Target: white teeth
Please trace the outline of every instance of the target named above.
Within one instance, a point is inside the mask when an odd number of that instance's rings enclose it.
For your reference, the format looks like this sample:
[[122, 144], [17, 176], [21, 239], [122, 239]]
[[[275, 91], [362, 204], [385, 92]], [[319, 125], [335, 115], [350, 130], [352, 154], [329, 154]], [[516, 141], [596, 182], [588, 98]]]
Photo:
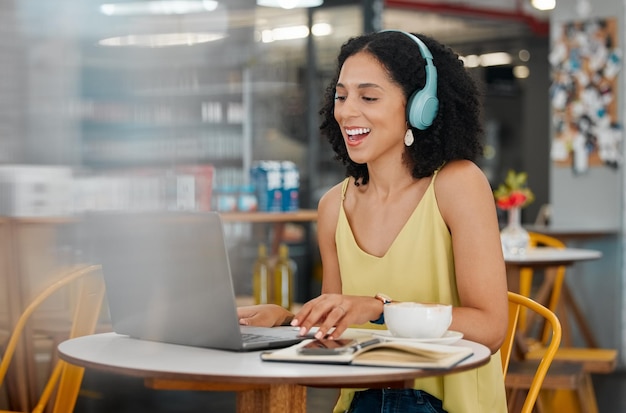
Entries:
[[358, 129], [354, 129], [346, 130], [347, 135], [351, 136], [356, 135], [358, 135], [367, 133], [371, 132], [369, 128], [356, 128]]

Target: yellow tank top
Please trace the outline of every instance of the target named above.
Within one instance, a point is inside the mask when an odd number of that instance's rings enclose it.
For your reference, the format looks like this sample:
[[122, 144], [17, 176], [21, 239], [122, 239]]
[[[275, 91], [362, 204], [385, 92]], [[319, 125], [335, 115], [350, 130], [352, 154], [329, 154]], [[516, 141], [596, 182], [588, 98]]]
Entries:
[[[450, 234], [438, 208], [434, 190], [435, 173], [422, 199], [389, 249], [383, 257], [372, 256], [361, 249], [355, 239], [346, 216], [342, 202], [335, 235], [342, 283], [342, 294], [372, 296], [379, 292], [385, 293], [397, 301], [418, 301], [447, 303], [458, 307], [459, 300], [455, 277], [455, 268]], [[444, 409], [451, 413], [503, 413], [507, 412], [504, 383], [499, 352], [496, 352], [487, 365], [470, 371], [444, 376], [416, 380], [413, 388], [425, 391], [442, 400]], [[343, 389], [333, 412], [337, 413], [347, 411], [356, 389]], [[345, 179], [342, 190], [343, 201], [349, 180]], [[374, 323], [353, 327], [368, 328], [378, 328]]]

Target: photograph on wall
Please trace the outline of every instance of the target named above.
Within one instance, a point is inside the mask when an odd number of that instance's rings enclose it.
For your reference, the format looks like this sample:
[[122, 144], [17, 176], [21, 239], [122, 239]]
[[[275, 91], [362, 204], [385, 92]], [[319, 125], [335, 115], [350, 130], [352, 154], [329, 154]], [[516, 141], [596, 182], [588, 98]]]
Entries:
[[570, 167], [577, 173], [583, 173], [591, 167], [606, 167], [617, 168], [621, 163], [621, 133], [618, 115], [618, 76], [621, 66], [621, 53], [618, 47], [617, 18], [597, 18], [583, 21], [563, 23], [553, 31], [550, 54], [551, 80], [550, 97], [551, 101], [553, 138], [551, 152], [551, 159], [557, 166]]

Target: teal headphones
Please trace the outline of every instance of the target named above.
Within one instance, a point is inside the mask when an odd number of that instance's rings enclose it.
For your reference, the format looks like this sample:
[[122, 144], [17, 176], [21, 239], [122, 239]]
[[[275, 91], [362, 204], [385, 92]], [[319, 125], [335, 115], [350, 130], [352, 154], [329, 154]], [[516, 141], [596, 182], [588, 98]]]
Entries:
[[396, 30], [383, 30], [388, 31], [401, 33], [407, 36], [411, 39], [418, 45], [420, 52], [426, 63], [426, 79], [424, 88], [416, 91], [412, 93], [407, 102], [407, 118], [411, 126], [421, 130], [427, 129], [432, 123], [437, 115], [439, 103], [437, 96], [437, 71], [433, 63], [433, 58], [431, 52], [423, 42], [416, 36], [404, 31]]

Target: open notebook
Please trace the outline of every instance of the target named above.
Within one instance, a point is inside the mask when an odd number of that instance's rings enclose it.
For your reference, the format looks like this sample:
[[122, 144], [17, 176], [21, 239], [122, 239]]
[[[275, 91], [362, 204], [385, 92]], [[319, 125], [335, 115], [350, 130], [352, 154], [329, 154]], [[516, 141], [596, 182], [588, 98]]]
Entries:
[[264, 352], [260, 355], [263, 361], [271, 361], [334, 364], [345, 364], [371, 366], [398, 367], [428, 369], [449, 369], [474, 354], [472, 348], [456, 345], [447, 345], [428, 343], [388, 341], [381, 339], [374, 339], [370, 336], [356, 340], [350, 351], [330, 355], [304, 354], [299, 351], [312, 340], [307, 340], [284, 349]]
[[241, 351], [283, 347], [296, 343], [305, 338], [298, 335], [297, 329], [291, 327], [269, 328], [244, 327], [239, 325], [229, 260], [220, 216], [214, 212], [192, 213], [175, 212], [141, 213], [120, 212], [116, 213], [92, 213], [85, 216], [83, 228], [92, 262], [102, 264], [111, 321], [115, 332], [137, 338], [185, 345]]

